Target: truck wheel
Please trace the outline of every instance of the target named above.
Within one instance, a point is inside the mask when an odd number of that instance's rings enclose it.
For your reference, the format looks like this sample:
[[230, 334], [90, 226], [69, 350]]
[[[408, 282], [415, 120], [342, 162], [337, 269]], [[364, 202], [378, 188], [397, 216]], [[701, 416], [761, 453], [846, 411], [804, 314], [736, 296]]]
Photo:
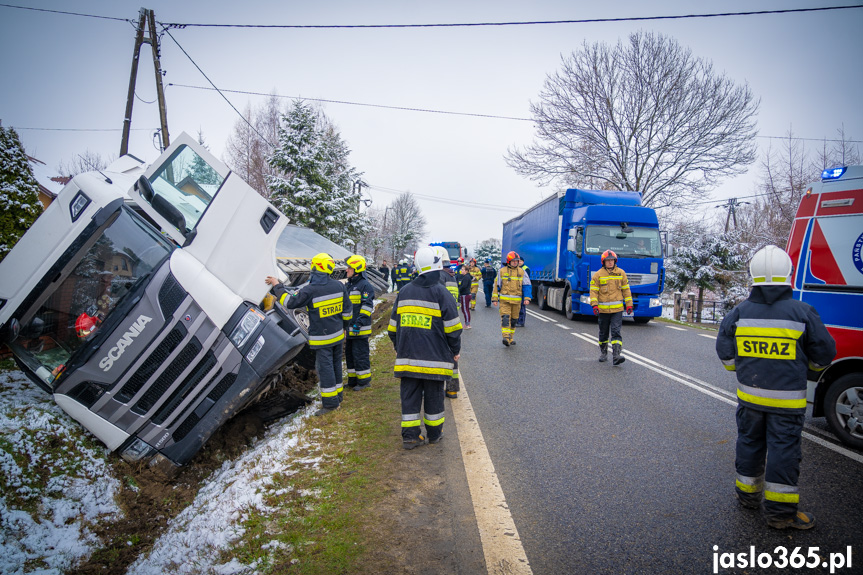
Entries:
[[640, 324], [646, 324], [653, 318], [649, 317], [634, 317], [633, 319], [635, 323]]
[[843, 443], [858, 449], [863, 449], [863, 374], [857, 373], [843, 375], [829, 387], [824, 399], [824, 412], [831, 429]]
[[574, 313], [572, 307], [572, 302], [571, 291], [568, 287], [565, 292], [564, 299], [564, 313], [567, 319], [571, 320], [575, 320], [578, 314]]
[[547, 299], [548, 293], [548, 288], [545, 284], [538, 285], [538, 295], [537, 299], [538, 307], [542, 310], [548, 310], [549, 308]]

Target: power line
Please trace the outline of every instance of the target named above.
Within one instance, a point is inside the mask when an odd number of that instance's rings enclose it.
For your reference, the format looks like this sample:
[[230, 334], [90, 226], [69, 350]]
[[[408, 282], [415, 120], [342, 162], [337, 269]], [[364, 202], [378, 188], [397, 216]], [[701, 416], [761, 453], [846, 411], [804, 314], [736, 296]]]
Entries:
[[[105, 132], [122, 131], [122, 128], [59, 128], [37, 127], [25, 127], [11, 126], [17, 131], [24, 130], [47, 131], [58, 131], [81, 132]], [[148, 131], [158, 129], [156, 128], [132, 128], [133, 131], [141, 131], [146, 130]]]
[[578, 24], [651, 21], [702, 18], [765, 15], [794, 13], [813, 12], [862, 8], [863, 5], [857, 5], [755, 11], [657, 16], [584, 19], [566, 20], [459, 23], [403, 24], [365, 24], [343, 25], [313, 25], [253, 24], [173, 23], [165, 23], [165, 25], [178, 28], [195, 27], [224, 28], [300, 29], [376, 29], [399, 28], [441, 28], [464, 27], [516, 26], [537, 25]]
[[17, 9], [34, 11], [67, 15], [100, 19], [133, 23], [133, 21], [125, 18], [113, 17], [64, 11], [15, 5], [5, 4], [0, 4], [0, 7], [12, 8]]
[[476, 208], [508, 212], [523, 212], [525, 208], [488, 204], [443, 198], [422, 194], [414, 193], [407, 190], [397, 190], [374, 185], [368, 185], [367, 187], [373, 190], [395, 195], [399, 195], [407, 193], [414, 197], [428, 201], [471, 208]]
[[[224, 92], [248, 95], [261, 96], [269, 96], [273, 95], [279, 98], [295, 99], [327, 103], [332, 103], [377, 108], [430, 113], [475, 117], [524, 121], [534, 121], [529, 118], [525, 118], [474, 113], [441, 110], [422, 108], [396, 106], [329, 99], [304, 97], [300, 96], [284, 96], [250, 91], [223, 89], [219, 92]], [[212, 90], [215, 89], [204, 86], [199, 86], [169, 83], [168, 85], [178, 87], [203, 90]]]

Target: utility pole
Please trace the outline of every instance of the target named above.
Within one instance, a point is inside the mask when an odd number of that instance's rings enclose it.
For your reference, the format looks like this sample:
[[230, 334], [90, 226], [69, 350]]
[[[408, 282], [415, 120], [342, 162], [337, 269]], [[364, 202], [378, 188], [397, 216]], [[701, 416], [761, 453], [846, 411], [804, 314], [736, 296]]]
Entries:
[[[159, 40], [156, 31], [154, 12], [142, 7], [139, 12], [139, 20], [136, 30], [136, 35], [126, 107], [120, 151], [121, 156], [128, 153], [128, 148], [139, 58], [142, 45], [146, 43], [151, 45], [161, 126], [162, 151], [170, 145], [167, 118], [166, 105], [162, 80], [162, 72], [160, 62]], [[145, 24], [148, 30], [148, 36], [144, 37]]]
[[720, 208], [724, 208], [728, 210], [728, 212], [725, 224], [725, 233], [727, 233], [729, 229], [729, 223], [733, 218], [734, 227], [735, 231], [737, 229], [736, 210], [738, 206], [747, 204], [750, 202], [741, 202], [734, 198], [729, 198], [725, 204], [714, 206]]

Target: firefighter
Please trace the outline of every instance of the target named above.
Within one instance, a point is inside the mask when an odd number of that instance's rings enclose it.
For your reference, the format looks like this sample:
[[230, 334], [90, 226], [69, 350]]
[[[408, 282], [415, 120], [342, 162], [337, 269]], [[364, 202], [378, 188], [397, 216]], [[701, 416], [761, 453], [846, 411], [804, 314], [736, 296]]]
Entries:
[[[622, 355], [622, 340], [621, 329], [624, 307], [627, 313], [632, 313], [633, 309], [632, 297], [626, 274], [623, 270], [617, 267], [617, 254], [611, 250], [606, 250], [601, 257], [603, 267], [592, 275], [590, 286], [590, 301], [594, 314], [598, 316], [599, 332], [600, 362], [607, 361], [608, 343], [612, 345], [612, 362], [615, 367], [621, 364], [626, 360]], [[609, 330], [611, 338], [609, 343]]]
[[[400, 381], [402, 419], [401, 424], [404, 449], [413, 449], [427, 442], [434, 444], [441, 440], [444, 421], [444, 381], [452, 375], [454, 361], [458, 360], [460, 351], [462, 327], [454, 300], [440, 283], [439, 277], [443, 261], [431, 246], [423, 246], [417, 250], [415, 257], [419, 277], [400, 291], [393, 306], [388, 332], [396, 351], [394, 374]], [[425, 424], [426, 435], [422, 434], [421, 423]]]
[[808, 529], [815, 525], [814, 515], [798, 510], [799, 495], [798, 485], [802, 430], [807, 402], [807, 368], [818, 372], [830, 365], [836, 353], [835, 343], [813, 306], [793, 298], [790, 278], [792, 263], [786, 252], [775, 246], [769, 245], [756, 252], [748, 267], [754, 285], [748, 298], [733, 309], [722, 321], [717, 337], [716, 352], [727, 370], [736, 372], [738, 405], [736, 413], [738, 436], [736, 447], [736, 497], [743, 507], [762, 510], [769, 527]]
[[316, 354], [315, 364], [319, 382], [322, 401], [322, 407], [315, 412], [314, 416], [321, 416], [338, 408], [342, 399], [343, 384], [342, 377], [342, 342], [345, 337], [343, 326], [345, 319], [345, 311], [350, 309], [350, 300], [343, 284], [330, 277], [336, 267], [332, 257], [326, 253], [319, 253], [312, 258], [310, 278], [308, 283], [296, 292], [289, 292], [275, 277], [269, 276], [265, 280], [267, 284], [273, 287], [273, 292], [280, 303], [288, 309], [307, 308], [309, 319], [309, 344]]
[[515, 251], [509, 251], [506, 257], [506, 263], [498, 272], [494, 284], [492, 296], [492, 302], [496, 306], [500, 303], [501, 328], [503, 340], [503, 345], [508, 347], [516, 344], [513, 338], [517, 318], [522, 304], [527, 305], [530, 301], [531, 286], [529, 277], [525, 275], [524, 271], [520, 266], [521, 258]]
[[[521, 306], [516, 324], [516, 327], [524, 327], [526, 318], [526, 305]], [[530, 271], [529, 267], [525, 264], [523, 259], [521, 259], [520, 263], [526, 277], [530, 278]]]
[[360, 391], [370, 387], [371, 381], [369, 338], [372, 332], [371, 321], [371, 316], [374, 310], [375, 289], [366, 277], [365, 272], [367, 264], [365, 258], [359, 255], [354, 255], [345, 260], [348, 266], [347, 273], [348, 280], [346, 286], [351, 304], [351, 307], [345, 315], [347, 332], [345, 344], [345, 358], [348, 374], [348, 381], [347, 386], [354, 391]]
[[471, 288], [470, 294], [471, 292], [470, 310], [475, 310], [479, 284], [482, 277], [482, 272], [478, 266], [475, 258], [471, 258], [468, 267], [468, 271], [472, 277]]
[[491, 298], [493, 290], [493, 286], [496, 276], [496, 271], [491, 262], [491, 258], [487, 257], [481, 270], [483, 283], [483, 287], [486, 303], [486, 307], [490, 307], [492, 302]]
[[411, 281], [413, 271], [406, 258], [399, 261], [399, 265], [396, 269], [396, 278], [397, 290], [399, 290]]
[[[458, 308], [459, 291], [457, 282], [455, 278], [454, 270], [448, 265], [450, 261], [449, 255], [445, 248], [436, 245], [433, 249], [436, 255], [440, 257], [444, 265], [442, 269], [439, 273], [440, 277], [440, 282], [453, 297]], [[445, 391], [446, 398], [453, 399], [458, 398], [458, 392], [460, 389], [460, 378], [458, 361], [454, 361], [453, 373], [451, 377], [446, 380]]]

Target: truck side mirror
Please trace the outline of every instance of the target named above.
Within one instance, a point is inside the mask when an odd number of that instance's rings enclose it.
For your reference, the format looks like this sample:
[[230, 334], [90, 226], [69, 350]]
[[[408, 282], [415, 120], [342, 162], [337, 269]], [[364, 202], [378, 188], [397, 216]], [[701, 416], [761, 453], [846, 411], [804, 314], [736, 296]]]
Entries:
[[147, 178], [142, 174], [136, 183], [136, 188], [144, 199], [149, 202], [152, 203], [154, 195], [154, 191], [151, 184]]
[[575, 252], [575, 238], [571, 237], [569, 237], [567, 241], [567, 249], [568, 251]]

